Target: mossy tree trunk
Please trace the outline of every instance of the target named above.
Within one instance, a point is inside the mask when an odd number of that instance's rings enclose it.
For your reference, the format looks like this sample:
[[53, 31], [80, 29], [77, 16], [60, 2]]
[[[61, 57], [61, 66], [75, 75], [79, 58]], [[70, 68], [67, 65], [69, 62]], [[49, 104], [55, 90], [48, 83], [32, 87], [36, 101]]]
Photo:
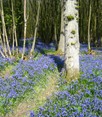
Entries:
[[65, 35], [65, 61], [66, 77], [67, 81], [70, 82], [70, 81], [75, 80], [79, 78], [79, 34], [78, 23], [78, 19], [79, 15], [78, 14], [78, 4], [77, 0], [67, 0], [65, 3], [64, 19], [65, 19], [64, 23], [65, 33], [64, 31]]

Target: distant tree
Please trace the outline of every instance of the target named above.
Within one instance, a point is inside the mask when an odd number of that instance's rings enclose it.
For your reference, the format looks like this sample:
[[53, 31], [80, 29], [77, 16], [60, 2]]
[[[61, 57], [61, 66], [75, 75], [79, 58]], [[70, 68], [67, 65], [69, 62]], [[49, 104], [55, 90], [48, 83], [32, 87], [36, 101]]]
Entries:
[[27, 17], [26, 10], [27, 6], [26, 8], [27, 4], [27, 2], [28, 1], [24, 0], [24, 40], [23, 47], [22, 58], [23, 60], [25, 52], [26, 42], [26, 36], [27, 24]]
[[34, 34], [32, 46], [30, 52], [30, 54], [31, 56], [34, 51], [36, 39], [38, 27], [39, 20], [40, 10], [41, 5], [40, 7], [41, 1], [41, 0], [36, 1], [38, 2], [38, 7], [36, 19], [36, 22]]
[[63, 15], [64, 11], [64, 0], [61, 0], [61, 23], [60, 27], [61, 25], [60, 30], [60, 38], [58, 48], [58, 50], [64, 53], [65, 48], [64, 47], [65, 38], [64, 33], [64, 13]]
[[[102, 42], [102, 27], [101, 29], [102, 25], [102, 19], [101, 21], [102, 17], [102, 0], [79, 0], [79, 18], [80, 16], [79, 21], [79, 26], [80, 34], [79, 32], [80, 36], [80, 42], [83, 43], [87, 43], [88, 45], [88, 49], [92, 48], [91, 47], [91, 46], [89, 48], [89, 45], [98, 46], [101, 46]], [[89, 41], [90, 39], [90, 43]]]
[[15, 19], [14, 6], [13, 0], [11, 0], [12, 11], [12, 15], [13, 27], [13, 32], [12, 33], [13, 37], [12, 35], [13, 41], [12, 47], [13, 53], [14, 56], [14, 50], [15, 44], [16, 42], [16, 53], [18, 56], [18, 42], [17, 37], [16, 26]]
[[[60, 0], [42, 0], [41, 7], [41, 12], [40, 16], [39, 25], [38, 35], [44, 43], [48, 44], [49, 43], [53, 41], [56, 43], [57, 42], [58, 42], [60, 33], [60, 14], [61, 10], [59, 9], [61, 9], [60, 4]], [[56, 45], [58, 44], [54, 44]]]
[[91, 44], [90, 46], [91, 42], [90, 31], [91, 31], [90, 28], [91, 16], [92, 9], [91, 2], [90, 0], [89, 5], [89, 12], [88, 25], [88, 51], [91, 51]]

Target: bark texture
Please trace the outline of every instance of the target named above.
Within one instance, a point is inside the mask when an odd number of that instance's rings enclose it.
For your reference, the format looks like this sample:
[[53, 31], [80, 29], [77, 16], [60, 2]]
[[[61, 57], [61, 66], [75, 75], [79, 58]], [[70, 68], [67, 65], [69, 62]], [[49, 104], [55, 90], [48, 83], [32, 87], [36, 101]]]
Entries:
[[65, 23], [64, 27], [65, 31], [65, 63], [66, 73], [66, 77], [68, 81], [69, 82], [73, 80], [78, 79], [79, 75], [79, 36], [78, 21], [78, 11], [77, 6], [78, 8], [78, 4], [77, 0], [67, 0], [65, 3], [65, 9], [64, 14], [65, 20], [64, 25]]
[[7, 57], [8, 57], [7, 52], [8, 51], [10, 58], [11, 56], [11, 52], [9, 44], [9, 42], [7, 34], [5, 21], [4, 16], [4, 10], [3, 5], [3, 1], [2, 0], [0, 1], [1, 7], [0, 5], [1, 9], [1, 14], [2, 26], [3, 34], [4, 48], [4, 52], [6, 56]]

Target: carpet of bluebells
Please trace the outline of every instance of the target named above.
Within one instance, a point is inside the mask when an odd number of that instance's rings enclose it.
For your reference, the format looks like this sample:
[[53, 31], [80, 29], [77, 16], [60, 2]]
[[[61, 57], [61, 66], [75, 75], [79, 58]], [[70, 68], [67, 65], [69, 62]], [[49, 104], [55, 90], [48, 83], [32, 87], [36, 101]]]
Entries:
[[[29, 116], [32, 117], [102, 117], [102, 63], [102, 51], [97, 51], [98, 54], [93, 56], [94, 55], [86, 55], [86, 46], [81, 47], [80, 58], [80, 79], [76, 81], [72, 81], [69, 85], [64, 78], [63, 71], [65, 71], [60, 69], [63, 67], [64, 58], [60, 56], [50, 55], [46, 55], [43, 50], [42, 51], [42, 46], [46, 47], [42, 43], [38, 43], [37, 47], [37, 51], [41, 52], [41, 53], [45, 54], [40, 56], [36, 59], [32, 59], [25, 61], [24, 60], [20, 60], [15, 64], [10, 76], [7, 78], [1, 78], [0, 76], [0, 117], [4, 117], [8, 112], [12, 111], [12, 108], [16, 106], [17, 100], [19, 103], [19, 99], [24, 98], [25, 94], [30, 91], [34, 90], [34, 86], [43, 78], [42, 76], [47, 72], [45, 71], [49, 71], [53, 72], [58, 67], [58, 71], [62, 74], [60, 74], [59, 82], [58, 83], [59, 91], [55, 93], [51, 99], [49, 97], [46, 103], [36, 111], [32, 110], [30, 112]], [[4, 68], [10, 65], [12, 65], [15, 63], [10, 59], [4, 59], [0, 56], [0, 71], [6, 69]], [[49, 49], [47, 46], [45, 49]]]
[[30, 117], [102, 117], [102, 55], [100, 55], [101, 51], [98, 51], [98, 55], [95, 56], [91, 55], [81, 54], [88, 50], [85, 49], [87, 48], [82, 48], [80, 54], [80, 65], [81, 75], [79, 80], [71, 82], [70, 84], [67, 84], [65, 80], [62, 78], [60, 78], [60, 80], [58, 84], [60, 91], [56, 92], [53, 98], [54, 99], [48, 99], [45, 105], [41, 107], [40, 106], [37, 112], [36, 112], [32, 110], [30, 113]]
[[[0, 76], [0, 117], [5, 116], [3, 115], [7, 114], [10, 110], [11, 112], [13, 105], [14, 107], [18, 99], [20, 99], [29, 91], [34, 90], [34, 85], [35, 87], [37, 83], [40, 82], [41, 78], [44, 78], [44, 73], [48, 70], [53, 72], [54, 69], [55, 71], [56, 65], [54, 62], [54, 60], [49, 57], [43, 55], [39, 57], [39, 59], [34, 60], [32, 59], [27, 61], [21, 60], [15, 66], [12, 70], [11, 75], [7, 78], [1, 78]], [[0, 58], [0, 70], [5, 69], [6, 66], [12, 64], [13, 64], [12, 60], [11, 60]]]

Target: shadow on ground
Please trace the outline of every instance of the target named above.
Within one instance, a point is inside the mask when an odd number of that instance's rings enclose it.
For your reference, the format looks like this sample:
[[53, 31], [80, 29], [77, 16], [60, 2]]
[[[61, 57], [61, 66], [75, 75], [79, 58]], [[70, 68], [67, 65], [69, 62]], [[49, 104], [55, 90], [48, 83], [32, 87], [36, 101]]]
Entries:
[[61, 71], [64, 66], [64, 57], [56, 55], [47, 55], [52, 59], [53, 59], [57, 66], [59, 72], [61, 72]]
[[52, 59], [53, 59], [57, 66], [59, 72], [61, 72], [61, 71], [64, 66], [64, 56], [56, 55], [52, 55], [54, 54], [50, 55], [52, 54], [48, 55], [46, 53], [42, 48], [36, 47], [37, 52], [39, 52], [44, 55], [47, 56], [48, 56]]

